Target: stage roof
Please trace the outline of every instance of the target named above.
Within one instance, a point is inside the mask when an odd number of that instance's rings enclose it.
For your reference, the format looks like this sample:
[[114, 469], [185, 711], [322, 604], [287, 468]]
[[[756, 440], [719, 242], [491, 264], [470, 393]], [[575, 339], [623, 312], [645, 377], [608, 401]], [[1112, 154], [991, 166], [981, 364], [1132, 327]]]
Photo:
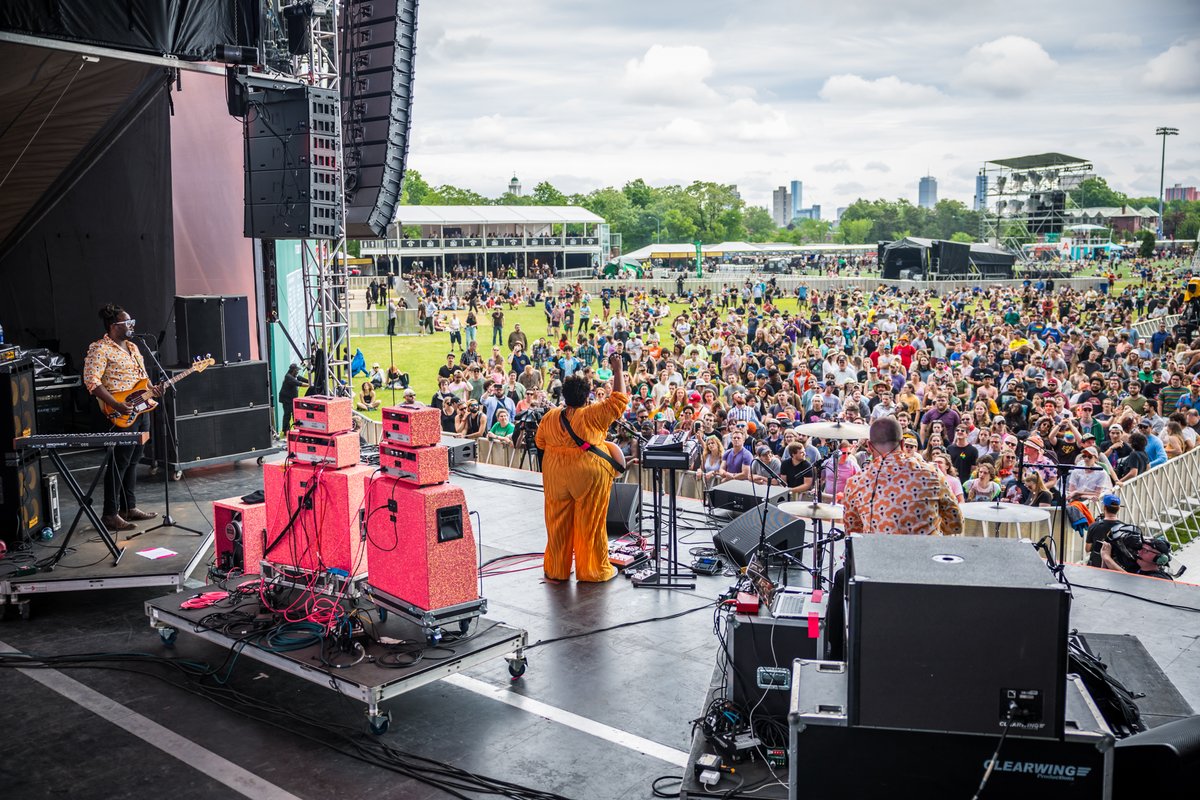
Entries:
[[604, 219], [582, 207], [572, 206], [495, 206], [491, 205], [471, 206], [404, 205], [396, 208], [394, 222], [401, 225], [499, 224], [604, 223]]
[[1043, 153], [1043, 154], [1023, 156], [1012, 158], [990, 160], [989, 163], [1016, 170], [1036, 169], [1076, 164], [1089, 163], [1088, 159], [1080, 158], [1058, 153]]

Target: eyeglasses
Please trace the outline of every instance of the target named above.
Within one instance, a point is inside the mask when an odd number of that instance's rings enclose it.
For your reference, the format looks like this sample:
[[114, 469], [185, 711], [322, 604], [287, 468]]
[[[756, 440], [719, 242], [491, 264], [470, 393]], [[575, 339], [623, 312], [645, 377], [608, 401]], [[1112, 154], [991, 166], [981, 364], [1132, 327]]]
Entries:
[[119, 320], [113, 324], [122, 325], [129, 327], [134, 327], [136, 323], [136, 319], [132, 318], [125, 320]]

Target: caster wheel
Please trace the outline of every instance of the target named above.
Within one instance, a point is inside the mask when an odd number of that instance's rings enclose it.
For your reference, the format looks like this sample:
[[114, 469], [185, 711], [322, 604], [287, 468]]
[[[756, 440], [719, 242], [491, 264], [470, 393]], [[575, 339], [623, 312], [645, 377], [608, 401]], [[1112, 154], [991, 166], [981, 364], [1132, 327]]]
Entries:
[[172, 481], [178, 481], [182, 479], [183, 475], [183, 471], [179, 470], [181, 471], [176, 471], [172, 473], [171, 478]]
[[383, 714], [375, 715], [368, 715], [368, 721], [370, 730], [373, 735], [383, 735], [389, 729], [391, 716], [389, 711]]
[[527, 663], [523, 658], [510, 660], [508, 664], [508, 670], [513, 679], [516, 680], [525, 674], [527, 667]]
[[440, 628], [436, 628], [426, 631], [426, 637], [427, 643], [431, 646], [437, 646], [441, 641], [443, 636], [443, 632]]
[[177, 629], [166, 627], [159, 629], [160, 638], [165, 647], [173, 647], [177, 638]]
[[264, 464], [265, 458], [260, 456], [256, 459], [256, 463], [258, 466], [262, 466]]

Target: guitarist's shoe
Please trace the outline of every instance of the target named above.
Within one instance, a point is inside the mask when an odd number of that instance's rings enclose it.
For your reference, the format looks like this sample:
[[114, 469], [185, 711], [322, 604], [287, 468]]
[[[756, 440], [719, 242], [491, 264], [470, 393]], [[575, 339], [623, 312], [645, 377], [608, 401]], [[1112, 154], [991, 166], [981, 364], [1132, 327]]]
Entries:
[[148, 520], [157, 517], [157, 512], [146, 512], [137, 508], [133, 508], [126, 511], [122, 511], [120, 515], [125, 520], [134, 522]]
[[123, 531], [132, 530], [136, 528], [134, 524], [126, 520], [119, 515], [113, 515], [111, 516], [103, 516], [101, 520], [106, 528], [110, 531]]

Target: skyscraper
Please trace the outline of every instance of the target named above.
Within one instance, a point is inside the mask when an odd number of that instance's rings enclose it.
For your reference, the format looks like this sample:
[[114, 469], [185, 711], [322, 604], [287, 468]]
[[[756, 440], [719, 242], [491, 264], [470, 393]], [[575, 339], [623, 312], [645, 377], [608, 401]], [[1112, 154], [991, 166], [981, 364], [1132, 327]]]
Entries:
[[789, 189], [785, 186], [781, 186], [773, 191], [772, 216], [776, 225], [780, 227], [786, 227], [791, 221], [791, 199]]
[[987, 208], [988, 179], [986, 174], [982, 173], [976, 176], [973, 210], [978, 211], [985, 211]]
[[803, 207], [803, 185], [801, 181], [795, 180], [790, 181], [790, 213], [788, 221], [789, 223], [798, 217], [800, 211]]
[[936, 179], [928, 175], [921, 178], [919, 184], [919, 198], [918, 203], [920, 207], [931, 209], [935, 207], [937, 202], [937, 183]]

